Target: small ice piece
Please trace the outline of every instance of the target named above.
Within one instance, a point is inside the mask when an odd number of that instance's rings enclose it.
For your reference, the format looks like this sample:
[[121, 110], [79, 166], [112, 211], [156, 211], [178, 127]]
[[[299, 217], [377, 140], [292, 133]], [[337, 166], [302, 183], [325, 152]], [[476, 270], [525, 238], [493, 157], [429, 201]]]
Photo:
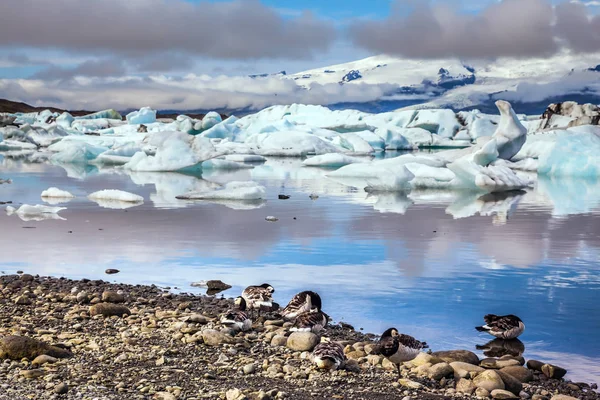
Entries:
[[191, 200], [260, 200], [265, 198], [266, 194], [266, 188], [252, 181], [243, 182], [233, 181], [226, 184], [216, 190], [199, 192], [192, 192], [175, 197], [178, 199]]
[[308, 166], [316, 167], [333, 168], [337, 168], [342, 167], [346, 165], [357, 163], [364, 163], [369, 160], [356, 157], [351, 157], [343, 154], [337, 153], [330, 153], [328, 154], [311, 157], [307, 159], [303, 162], [303, 165]]
[[53, 205], [69, 202], [74, 197], [70, 192], [61, 190], [55, 187], [51, 187], [41, 193], [41, 198], [46, 202]]
[[119, 190], [102, 190], [93, 193], [88, 196], [89, 199], [95, 202], [101, 207], [115, 209], [124, 209], [140, 205], [142, 204], [144, 200], [141, 196], [131, 193]]
[[51, 187], [41, 193], [41, 197], [44, 198], [46, 197], [51, 198], [74, 198], [75, 196], [71, 194], [71, 193], [67, 191], [61, 190], [55, 187]]
[[16, 215], [24, 221], [40, 221], [50, 219], [66, 220], [57, 214], [59, 211], [67, 209], [64, 207], [52, 207], [44, 205], [35, 205], [35, 206], [24, 204], [18, 209], [11, 206], [6, 207], [7, 215]]
[[271, 216], [267, 216], [265, 219], [266, 221], [271, 222], [277, 222], [279, 219], [277, 217]]
[[202, 162], [201, 166], [203, 170], [229, 170], [248, 169], [252, 169], [253, 166], [233, 161], [217, 159], [213, 159]]
[[126, 119], [130, 125], [149, 124], [156, 122], [156, 111], [148, 107], [142, 107], [139, 111], [135, 111], [127, 114]]

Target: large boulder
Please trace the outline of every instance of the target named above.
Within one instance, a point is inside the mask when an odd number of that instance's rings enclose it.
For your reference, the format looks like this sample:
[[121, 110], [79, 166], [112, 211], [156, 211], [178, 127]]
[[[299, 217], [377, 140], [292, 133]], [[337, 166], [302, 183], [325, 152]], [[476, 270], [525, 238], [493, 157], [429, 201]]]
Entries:
[[311, 332], [293, 332], [288, 338], [286, 346], [290, 349], [294, 351], [312, 351], [320, 341], [320, 337]]
[[130, 315], [131, 311], [125, 306], [111, 303], [99, 303], [91, 306], [89, 311], [91, 316], [100, 315], [107, 317], [117, 316], [121, 317], [124, 315]]
[[478, 374], [485, 371], [485, 369], [481, 367], [471, 364], [463, 362], [453, 362], [449, 364], [453, 368], [454, 372], [455, 379], [466, 378], [472, 375]]
[[463, 362], [475, 365], [479, 365], [479, 359], [475, 353], [465, 350], [450, 350], [448, 351], [443, 351], [433, 352], [432, 355], [443, 360], [448, 363], [459, 362]]
[[526, 383], [530, 382], [533, 378], [533, 373], [528, 369], [524, 367], [520, 366], [512, 366], [510, 367], [506, 367], [501, 369], [500, 371], [517, 379], [522, 383]]
[[56, 358], [67, 358], [72, 356], [72, 354], [69, 350], [59, 347], [50, 345], [35, 339], [23, 336], [6, 336], [0, 340], [0, 359], [6, 359], [19, 360], [25, 358], [32, 360], [41, 355], [47, 355]]
[[505, 389], [505, 385], [500, 375], [496, 371], [492, 370], [486, 370], [474, 378], [473, 382], [477, 388], [481, 388], [486, 390], [490, 392], [497, 389]]

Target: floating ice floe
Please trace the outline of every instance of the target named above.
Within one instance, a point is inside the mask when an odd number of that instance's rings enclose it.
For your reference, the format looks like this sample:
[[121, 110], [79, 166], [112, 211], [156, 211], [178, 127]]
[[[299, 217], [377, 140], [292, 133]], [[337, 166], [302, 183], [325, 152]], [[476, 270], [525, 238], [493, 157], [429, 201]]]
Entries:
[[71, 201], [75, 196], [71, 194], [71, 193], [67, 191], [61, 190], [55, 187], [51, 187], [41, 193], [41, 198], [46, 202], [53, 205], [64, 203]]
[[266, 188], [252, 181], [244, 182], [235, 181], [227, 183], [221, 187], [211, 191], [193, 192], [177, 196], [177, 199], [194, 200], [263, 200], [266, 196]]
[[88, 199], [89, 199], [97, 203], [100, 207], [115, 209], [124, 209], [134, 207], [143, 204], [144, 201], [143, 197], [135, 194], [119, 190], [108, 189], [95, 192], [88, 195]]
[[52, 219], [57, 220], [66, 220], [57, 213], [67, 208], [63, 207], [52, 207], [44, 205], [35, 205], [35, 206], [24, 204], [17, 209], [11, 206], [6, 207], [7, 215], [17, 215], [21, 220], [26, 221], [39, 221]]

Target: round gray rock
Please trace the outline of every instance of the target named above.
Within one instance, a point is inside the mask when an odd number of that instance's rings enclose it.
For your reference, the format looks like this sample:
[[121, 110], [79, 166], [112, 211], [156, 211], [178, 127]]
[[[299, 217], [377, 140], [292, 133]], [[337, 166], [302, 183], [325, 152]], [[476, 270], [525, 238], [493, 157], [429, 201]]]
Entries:
[[316, 345], [320, 343], [320, 338], [315, 334], [311, 332], [293, 332], [288, 338], [286, 346], [290, 349], [294, 351], [312, 351]]

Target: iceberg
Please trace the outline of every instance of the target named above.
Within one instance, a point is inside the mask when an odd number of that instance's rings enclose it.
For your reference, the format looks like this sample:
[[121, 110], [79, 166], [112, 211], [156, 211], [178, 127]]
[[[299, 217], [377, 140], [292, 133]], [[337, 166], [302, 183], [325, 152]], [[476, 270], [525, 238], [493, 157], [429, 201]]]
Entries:
[[594, 177], [600, 176], [600, 127], [582, 126], [557, 133], [554, 143], [554, 145], [540, 155], [539, 159], [538, 174], [546, 176]]
[[148, 107], [142, 107], [139, 111], [135, 111], [130, 113], [126, 115], [126, 120], [130, 125], [149, 124], [156, 122], [156, 111]]
[[64, 139], [48, 147], [49, 150], [55, 153], [50, 156], [50, 161], [56, 163], [78, 163], [83, 164], [95, 159], [102, 153], [108, 150], [108, 148], [98, 146], [79, 140], [66, 140]]
[[345, 166], [350, 164], [361, 163], [365, 163], [369, 160], [356, 157], [351, 157], [343, 154], [337, 153], [330, 153], [317, 156], [310, 157], [303, 161], [304, 166], [318, 167], [329, 168], [337, 168]]
[[24, 221], [39, 221], [51, 219], [60, 220], [64, 220], [66, 219], [58, 215], [58, 211], [59, 212], [66, 209], [65, 207], [52, 207], [44, 205], [35, 205], [35, 206], [24, 204], [17, 209], [11, 206], [6, 207], [7, 215], [16, 215]]
[[135, 171], [157, 172], [199, 170], [199, 163], [219, 156], [209, 138], [189, 135], [181, 132], [160, 132], [150, 136], [147, 144], [156, 148], [155, 155], [150, 155], [145, 152], [138, 152], [134, 154], [130, 161], [125, 164], [123, 168]]
[[193, 192], [177, 196], [176, 199], [193, 200], [261, 200], [266, 198], [266, 188], [252, 181], [243, 182], [233, 181], [235, 182], [230, 182], [215, 190], [199, 192]]

